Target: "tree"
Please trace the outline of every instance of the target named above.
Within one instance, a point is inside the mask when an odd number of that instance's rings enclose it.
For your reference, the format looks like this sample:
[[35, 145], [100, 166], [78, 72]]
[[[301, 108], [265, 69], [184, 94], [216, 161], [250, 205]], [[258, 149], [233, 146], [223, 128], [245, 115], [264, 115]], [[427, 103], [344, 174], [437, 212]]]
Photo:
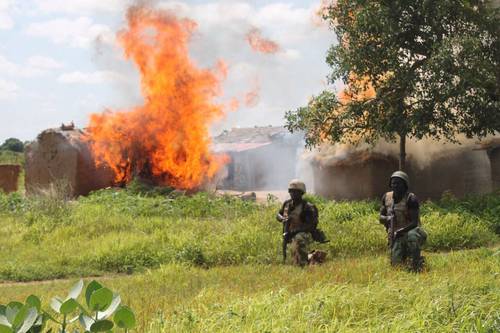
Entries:
[[480, 138], [500, 131], [500, 70], [499, 11], [484, 1], [460, 0], [339, 0], [328, 7], [324, 17], [338, 36], [338, 44], [332, 46], [328, 52], [327, 62], [333, 70], [328, 80], [332, 83], [341, 78], [347, 87], [340, 97], [328, 90], [311, 99], [308, 105], [286, 113], [286, 125], [290, 131], [302, 130], [306, 132], [306, 142], [309, 147], [324, 141], [356, 144], [360, 142], [374, 143], [380, 139], [400, 142], [400, 169], [405, 170], [407, 138], [421, 139], [425, 137], [455, 141], [458, 134]]
[[23, 142], [16, 138], [9, 138], [0, 146], [0, 150], [9, 150], [15, 152], [23, 152], [24, 150], [24, 146]]

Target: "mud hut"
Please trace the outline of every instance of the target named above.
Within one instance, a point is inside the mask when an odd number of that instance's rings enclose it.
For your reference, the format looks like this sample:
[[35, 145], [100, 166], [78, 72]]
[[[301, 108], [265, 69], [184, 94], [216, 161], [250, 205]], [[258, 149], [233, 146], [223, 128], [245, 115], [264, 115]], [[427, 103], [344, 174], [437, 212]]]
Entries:
[[314, 185], [315, 193], [327, 198], [337, 200], [349, 200], [372, 199], [380, 198], [383, 192], [387, 192], [388, 180], [392, 172], [398, 168], [398, 162], [396, 158], [388, 155], [367, 151], [352, 151], [337, 155], [330, 156], [318, 155], [312, 162], [314, 173]]
[[230, 156], [230, 162], [226, 165], [217, 187], [221, 189], [237, 190], [241, 191], [283, 189], [296, 174], [297, 162], [297, 153], [303, 136], [290, 134], [285, 127], [268, 127], [236, 128], [226, 131], [214, 138], [212, 150], [216, 153], [222, 153]]
[[490, 160], [491, 169], [492, 187], [493, 190], [500, 190], [500, 138], [495, 138], [482, 144], [480, 149], [484, 149], [487, 153]]
[[60, 190], [62, 186], [67, 194], [71, 196], [85, 195], [94, 190], [104, 188], [112, 185], [113, 175], [109, 169], [96, 167], [87, 144], [82, 139], [84, 131], [76, 129], [72, 126], [63, 126], [57, 129], [49, 129], [44, 131], [38, 135], [37, 140], [28, 146], [25, 153], [25, 185], [27, 194], [32, 194], [56, 185]]
[[412, 190], [422, 199], [437, 199], [441, 197], [444, 192], [449, 192], [458, 197], [463, 197], [470, 194], [482, 194], [492, 192], [492, 187], [491, 170], [490, 161], [485, 151], [477, 150], [470, 146], [466, 146], [446, 151], [434, 156], [429, 163], [422, 167], [415, 161], [410, 159], [408, 172], [412, 180]]
[[18, 191], [18, 184], [19, 176], [21, 169], [20, 165], [0, 165], [0, 192], [9, 193]]

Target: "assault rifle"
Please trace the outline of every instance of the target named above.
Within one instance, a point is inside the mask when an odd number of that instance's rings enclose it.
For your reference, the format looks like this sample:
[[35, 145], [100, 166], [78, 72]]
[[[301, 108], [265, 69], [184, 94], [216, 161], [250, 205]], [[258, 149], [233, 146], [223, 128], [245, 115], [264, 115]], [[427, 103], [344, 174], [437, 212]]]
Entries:
[[283, 223], [283, 230], [282, 249], [283, 262], [284, 264], [286, 263], [287, 249], [287, 245], [290, 241], [292, 237], [291, 238], [291, 234], [289, 230], [289, 219], [287, 218], [285, 218], [282, 223]]

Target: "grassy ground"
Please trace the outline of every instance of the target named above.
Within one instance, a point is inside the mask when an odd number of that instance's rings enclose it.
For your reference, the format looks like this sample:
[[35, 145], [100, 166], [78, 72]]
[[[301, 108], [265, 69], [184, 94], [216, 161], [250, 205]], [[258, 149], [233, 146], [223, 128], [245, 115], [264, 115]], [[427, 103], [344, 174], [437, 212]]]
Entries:
[[[303, 270], [289, 266], [252, 264], [205, 269], [176, 264], [165, 265], [156, 270], [130, 276], [118, 276], [101, 279], [104, 284], [119, 292], [136, 313], [138, 321], [137, 332], [380, 332], [498, 332], [500, 327], [500, 252], [498, 248], [441, 253], [426, 253], [430, 270], [418, 275], [391, 269], [385, 255], [366, 256], [355, 258], [337, 258], [321, 267], [311, 267]], [[22, 300], [32, 292], [41, 295], [45, 305], [55, 295], [64, 295], [75, 281], [54, 281], [41, 284], [0, 284], [0, 304], [14, 299]]]
[[[312, 196], [320, 211], [320, 224], [332, 242], [320, 246], [330, 254], [327, 265], [302, 269], [280, 265], [280, 225], [274, 219], [279, 203], [257, 204], [227, 197], [215, 197], [202, 193], [192, 196], [171, 197], [127, 190], [103, 190], [76, 201], [59, 200], [57, 195], [25, 198], [19, 194], [0, 195], [0, 281], [0, 304], [13, 300], [23, 300], [30, 294], [40, 295], [46, 305], [54, 295], [64, 295], [77, 277], [100, 275], [99, 280], [121, 294], [124, 301], [135, 310], [138, 320], [137, 332], [442, 332], [498, 332], [500, 328], [500, 254], [499, 250], [500, 212], [500, 197], [499, 193], [460, 200], [447, 196], [440, 201], [423, 203], [422, 222], [429, 235], [425, 251], [430, 270], [418, 275], [392, 269], [388, 266], [384, 228], [377, 222], [378, 202], [329, 202]], [[38, 283], [12, 283], [18, 281], [46, 280], [56, 278], [71, 278], [67, 280]]]
[[[275, 264], [280, 262], [281, 228], [273, 218], [280, 205], [273, 203], [260, 205], [229, 198], [213, 198], [205, 194], [169, 199], [162, 196], [146, 197], [125, 191], [105, 190], [74, 202], [66, 202], [49, 198], [24, 198], [19, 195], [0, 196], [0, 214], [2, 221], [0, 225], [0, 280], [24, 281], [115, 273], [132, 273], [170, 263], [181, 263], [195, 266], [208, 267], [249, 264]], [[499, 224], [500, 195], [491, 195], [462, 201], [447, 200], [437, 204], [427, 203], [422, 210], [422, 223], [430, 235], [426, 250], [431, 251], [472, 248], [496, 244], [499, 238], [494, 232]], [[332, 242], [321, 246], [331, 257], [350, 257], [384, 252], [386, 247], [385, 229], [377, 222], [377, 204], [373, 202], [331, 203], [315, 198], [319, 207], [321, 216], [320, 224]], [[476, 211], [476, 201], [484, 207]]]

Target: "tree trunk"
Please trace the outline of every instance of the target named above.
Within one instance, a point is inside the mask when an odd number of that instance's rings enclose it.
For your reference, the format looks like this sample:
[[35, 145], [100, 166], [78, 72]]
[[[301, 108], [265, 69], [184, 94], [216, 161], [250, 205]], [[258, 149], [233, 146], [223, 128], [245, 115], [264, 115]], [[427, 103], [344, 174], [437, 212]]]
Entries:
[[404, 171], [406, 171], [406, 135], [402, 134], [400, 134], [400, 147], [399, 166], [399, 170]]

